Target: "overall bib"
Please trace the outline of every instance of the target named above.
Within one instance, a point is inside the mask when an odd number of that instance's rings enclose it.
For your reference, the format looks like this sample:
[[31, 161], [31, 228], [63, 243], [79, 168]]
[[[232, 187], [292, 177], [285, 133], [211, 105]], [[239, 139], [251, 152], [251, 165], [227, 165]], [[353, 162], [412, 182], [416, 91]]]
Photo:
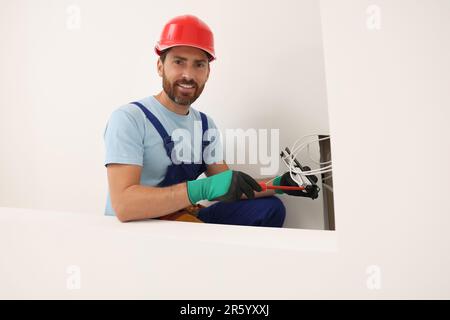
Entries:
[[[242, 200], [230, 203], [218, 202], [208, 207], [199, 205], [195, 205], [180, 211], [160, 218], [162, 219], [224, 224], [258, 226], [281, 227], [284, 221], [285, 215], [285, 208], [281, 200], [274, 196], [249, 200]], [[168, 166], [166, 174], [163, 180], [156, 186], [164, 187], [196, 179], [207, 169], [203, 156], [204, 149], [210, 144], [210, 141], [202, 141], [202, 160], [201, 164], [193, 163], [186, 163], [174, 164], [173, 162]], [[146, 117], [158, 132], [162, 139], [167, 156], [172, 160], [171, 156], [174, 146], [174, 142], [161, 123], [152, 112], [139, 102], [131, 102], [143, 111]], [[200, 111], [202, 125], [202, 138], [208, 128], [208, 124], [206, 115]]]

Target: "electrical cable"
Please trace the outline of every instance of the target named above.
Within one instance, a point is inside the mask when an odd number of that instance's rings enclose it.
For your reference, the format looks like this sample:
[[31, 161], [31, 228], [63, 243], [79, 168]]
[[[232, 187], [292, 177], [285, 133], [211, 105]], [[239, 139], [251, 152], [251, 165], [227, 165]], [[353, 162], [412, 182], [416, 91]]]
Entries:
[[[300, 143], [309, 137], [316, 136], [318, 135], [307, 135], [295, 141], [291, 148], [290, 152], [285, 158], [290, 174], [291, 178], [299, 185], [305, 185], [303, 178], [307, 178], [308, 175], [322, 174], [332, 172], [332, 165], [327, 165], [317, 169], [301, 170], [305, 168], [299, 168], [296, 163], [296, 158], [299, 153], [306, 148], [309, 156], [309, 145], [313, 143], [325, 140], [330, 139], [330, 137], [319, 138], [312, 141]], [[332, 162], [330, 161], [320, 162], [316, 161], [310, 157], [312, 161], [319, 165], [328, 164]]]

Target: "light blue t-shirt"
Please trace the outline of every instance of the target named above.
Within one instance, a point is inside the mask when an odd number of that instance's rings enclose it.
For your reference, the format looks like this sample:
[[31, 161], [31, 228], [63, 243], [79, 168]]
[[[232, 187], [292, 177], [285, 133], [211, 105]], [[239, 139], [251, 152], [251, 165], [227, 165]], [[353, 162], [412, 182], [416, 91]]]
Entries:
[[[142, 166], [140, 185], [156, 186], [164, 179], [168, 166], [173, 162], [167, 155], [162, 139], [158, 132], [147, 118], [142, 110], [134, 104], [127, 104], [115, 110], [111, 115], [104, 131], [105, 153], [105, 165], [112, 163], [137, 165]], [[152, 112], [175, 142], [174, 161], [179, 161], [201, 163], [201, 142], [202, 134], [200, 113], [191, 106], [187, 115], [179, 115], [164, 107], [155, 97], [151, 96], [138, 101]], [[211, 118], [207, 117], [209, 129], [204, 139], [212, 141], [203, 154], [204, 161], [208, 164], [223, 161], [223, 154], [220, 134], [215, 124]], [[105, 215], [115, 215], [108, 192], [105, 211]]]

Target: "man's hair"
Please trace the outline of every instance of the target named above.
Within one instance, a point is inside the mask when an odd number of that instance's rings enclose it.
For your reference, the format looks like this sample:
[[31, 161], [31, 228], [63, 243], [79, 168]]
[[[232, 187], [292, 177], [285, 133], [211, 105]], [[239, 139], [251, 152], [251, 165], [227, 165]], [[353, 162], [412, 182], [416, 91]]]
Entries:
[[[167, 49], [161, 52], [160, 57], [162, 63], [164, 63], [168, 52], [169, 52], [171, 48], [170, 48], [168, 49]], [[208, 53], [206, 51], [202, 51], [207, 55], [208, 61], [209, 62], [211, 60], [212, 56]]]
[[161, 52], [160, 57], [162, 63], [164, 63], [168, 52], [171, 50], [169, 49], [171, 48], [167, 49]]

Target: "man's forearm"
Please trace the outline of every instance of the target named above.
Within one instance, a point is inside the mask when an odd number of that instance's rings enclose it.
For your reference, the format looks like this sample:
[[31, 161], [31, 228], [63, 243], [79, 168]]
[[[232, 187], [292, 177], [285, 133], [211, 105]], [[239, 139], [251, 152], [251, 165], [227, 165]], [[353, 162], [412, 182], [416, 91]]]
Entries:
[[[114, 208], [120, 221], [125, 222], [130, 221], [141, 220], [160, 217], [177, 211], [191, 205], [188, 195], [186, 183], [182, 183], [167, 187], [152, 187], [140, 185], [133, 185], [124, 190], [117, 204]], [[255, 197], [258, 198], [271, 196], [275, 194], [274, 190], [268, 190], [259, 192], [255, 192]], [[256, 180], [259, 182], [265, 182], [271, 180], [270, 178]], [[245, 194], [242, 199], [246, 199]]]
[[136, 220], [140, 220], [160, 217], [177, 211], [191, 205], [188, 195], [186, 183], [182, 183], [167, 187], [152, 187], [140, 185], [133, 185], [124, 190], [117, 204], [116, 213], [119, 220], [123, 222]]

